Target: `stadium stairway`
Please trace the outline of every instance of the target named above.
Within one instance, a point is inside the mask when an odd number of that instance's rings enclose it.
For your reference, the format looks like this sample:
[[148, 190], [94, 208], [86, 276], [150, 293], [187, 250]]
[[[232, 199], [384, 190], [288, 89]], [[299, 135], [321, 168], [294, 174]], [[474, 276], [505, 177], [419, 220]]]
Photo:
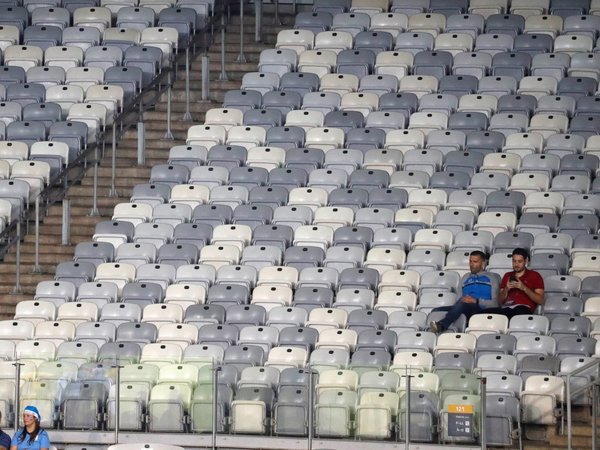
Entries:
[[256, 70], [260, 52], [275, 45], [277, 33], [286, 25], [290, 28], [294, 21], [290, 6], [282, 6], [279, 16], [284, 25], [274, 25], [274, 13], [265, 7], [262, 31], [262, 42], [256, 44], [253, 7], [248, 6], [244, 22], [244, 53], [247, 63], [235, 63], [240, 53], [240, 15], [232, 15], [231, 22], [226, 28], [225, 65], [228, 81], [217, 81], [221, 71], [221, 34], [217, 32], [207, 54], [210, 62], [210, 101], [202, 102], [201, 81], [201, 51], [193, 61], [190, 70], [190, 107], [193, 122], [181, 120], [186, 110], [185, 77], [185, 67], [181, 64], [172, 94], [172, 113], [171, 130], [175, 140], [165, 140], [167, 102], [165, 93], [153, 110], [145, 112], [145, 165], [137, 166], [137, 132], [135, 127], [126, 132], [117, 144], [116, 175], [115, 185], [118, 197], [109, 196], [111, 188], [111, 152], [108, 144], [98, 172], [98, 216], [90, 216], [93, 203], [93, 170], [90, 164], [82, 183], [69, 188], [67, 197], [70, 201], [70, 245], [62, 245], [62, 206], [59, 202], [50, 208], [40, 227], [40, 263], [41, 273], [33, 273], [35, 261], [35, 236], [31, 225], [21, 245], [20, 285], [22, 293], [14, 294], [16, 266], [16, 247], [11, 249], [0, 264], [0, 319], [8, 319], [14, 315], [14, 307], [21, 300], [32, 299], [38, 282], [52, 278], [57, 264], [71, 258], [77, 243], [91, 240], [95, 225], [101, 221], [110, 219], [114, 206], [118, 203], [128, 201], [134, 186], [148, 181], [151, 167], [156, 163], [166, 163], [170, 147], [185, 143], [187, 129], [192, 125], [203, 123], [205, 113], [208, 109], [221, 106], [226, 91], [240, 88], [243, 74]]

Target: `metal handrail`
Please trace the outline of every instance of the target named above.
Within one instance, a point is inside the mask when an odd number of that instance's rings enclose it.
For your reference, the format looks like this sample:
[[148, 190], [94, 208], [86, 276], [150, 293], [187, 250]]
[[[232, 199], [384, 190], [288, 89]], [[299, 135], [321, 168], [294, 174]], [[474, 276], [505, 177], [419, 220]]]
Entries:
[[[572, 424], [572, 396], [581, 392], [588, 391], [591, 387], [592, 393], [592, 449], [596, 450], [596, 390], [597, 390], [600, 377], [600, 360], [596, 359], [568, 373], [565, 380], [566, 388], [566, 397], [567, 423], [568, 449], [572, 450], [573, 441]], [[597, 372], [596, 377], [584, 385], [583, 385], [571, 390], [571, 379], [575, 376], [588, 370], [593, 368], [596, 367]]]
[[[0, 234], [0, 260], [18, 242], [22, 239], [30, 223], [37, 221], [46, 214], [50, 207], [64, 199], [69, 188], [82, 179], [85, 175], [88, 163], [94, 164], [94, 205], [90, 215], [98, 215], [96, 204], [96, 176], [100, 160], [107, 141], [107, 136], [111, 136], [113, 154], [111, 165], [112, 172], [111, 195], [116, 195], [115, 180], [116, 140], [122, 136], [130, 127], [137, 126], [138, 118], [146, 111], [155, 106], [160, 97], [161, 93], [170, 88], [175, 80], [177, 73], [176, 69], [181, 62], [189, 62], [189, 48], [200, 50], [195, 52], [195, 56], [205, 51], [212, 41], [212, 31], [215, 23], [220, 21], [220, 15], [215, 16], [214, 13], [208, 18], [204, 28], [189, 39], [186, 46], [180, 48], [173, 61], [172, 67], [163, 67], [160, 73], [146, 86], [118, 113], [114, 116], [111, 126], [99, 132], [95, 143], [86, 147], [75, 160], [71, 162], [57, 174], [39, 194], [39, 207], [35, 209], [33, 202], [22, 212], [21, 216], [11, 221]], [[19, 279], [20, 263], [19, 258], [16, 263], [17, 279]], [[20, 287], [17, 282], [14, 293], [19, 293]], [[34, 266], [34, 272], [39, 271], [39, 263]], [[223, 16], [225, 8], [218, 8]], [[36, 249], [40, 248], [36, 239]]]

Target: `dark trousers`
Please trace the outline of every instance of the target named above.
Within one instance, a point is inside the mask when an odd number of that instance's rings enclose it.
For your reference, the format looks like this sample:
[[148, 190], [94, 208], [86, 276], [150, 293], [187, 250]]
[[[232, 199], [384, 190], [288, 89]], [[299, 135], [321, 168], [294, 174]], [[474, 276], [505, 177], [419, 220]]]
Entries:
[[[477, 314], [485, 310], [475, 303], [467, 303], [459, 301], [452, 306], [444, 307], [439, 307], [432, 310], [435, 311], [447, 311], [446, 316], [438, 322], [438, 325], [444, 330], [448, 329], [450, 325], [458, 319], [461, 315], [465, 315], [468, 320], [472, 315]], [[489, 308], [484, 311], [488, 312]]]
[[485, 310], [486, 313], [493, 314], [498, 314], [503, 315], [509, 318], [509, 321], [513, 317], [519, 315], [528, 315], [533, 313], [527, 306], [523, 305], [519, 305], [513, 308], [503, 307], [489, 308]]

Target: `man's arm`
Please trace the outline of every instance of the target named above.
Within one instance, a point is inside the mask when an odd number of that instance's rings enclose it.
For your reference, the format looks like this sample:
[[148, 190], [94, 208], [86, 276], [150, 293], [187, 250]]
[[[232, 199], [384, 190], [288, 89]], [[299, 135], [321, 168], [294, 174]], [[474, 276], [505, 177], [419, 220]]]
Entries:
[[507, 272], [503, 277], [500, 284], [500, 288], [498, 292], [498, 304], [501, 305], [505, 303], [507, 299], [509, 289], [510, 289], [508, 281], [509, 276]]

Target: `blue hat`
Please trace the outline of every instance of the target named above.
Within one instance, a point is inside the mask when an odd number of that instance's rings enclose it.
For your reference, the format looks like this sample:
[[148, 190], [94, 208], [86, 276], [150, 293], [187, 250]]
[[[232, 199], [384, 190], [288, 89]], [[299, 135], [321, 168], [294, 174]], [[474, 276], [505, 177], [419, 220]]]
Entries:
[[41, 421], [41, 416], [38, 409], [34, 406], [28, 405], [30, 406], [26, 406], [23, 411], [24, 414], [29, 414], [35, 416], [38, 421]]

